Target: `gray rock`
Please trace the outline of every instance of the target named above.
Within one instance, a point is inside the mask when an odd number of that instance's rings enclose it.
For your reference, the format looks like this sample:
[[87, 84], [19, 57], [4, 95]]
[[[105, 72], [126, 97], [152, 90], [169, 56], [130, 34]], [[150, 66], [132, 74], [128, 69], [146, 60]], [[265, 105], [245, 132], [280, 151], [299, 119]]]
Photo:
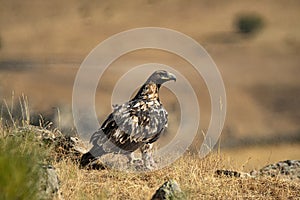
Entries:
[[54, 199], [52, 198], [56, 196], [59, 198], [57, 199], [62, 199], [59, 189], [59, 184], [60, 182], [57, 175], [55, 168], [51, 165], [42, 165], [42, 176], [40, 182], [40, 186], [39, 199]]
[[264, 167], [257, 171], [252, 171], [249, 173], [253, 176], [265, 176], [276, 177], [280, 178], [293, 180], [298, 181], [300, 181], [300, 160], [284, 160], [286, 161], [282, 161], [272, 164], [270, 164]]
[[151, 200], [177, 200], [186, 199], [185, 195], [180, 188], [180, 187], [177, 182], [173, 180], [168, 180], [170, 181], [165, 182], [156, 192], [152, 197]]
[[220, 169], [222, 170], [216, 170], [215, 173], [217, 177], [223, 176], [230, 177], [245, 178], [250, 177], [254, 178], [263, 176], [268, 177], [273, 177], [294, 181], [300, 181], [300, 160], [284, 160], [286, 161], [282, 161], [272, 164], [270, 164], [258, 170], [258, 171], [254, 170], [249, 173], [244, 172], [240, 172], [232, 170], [226, 170]]

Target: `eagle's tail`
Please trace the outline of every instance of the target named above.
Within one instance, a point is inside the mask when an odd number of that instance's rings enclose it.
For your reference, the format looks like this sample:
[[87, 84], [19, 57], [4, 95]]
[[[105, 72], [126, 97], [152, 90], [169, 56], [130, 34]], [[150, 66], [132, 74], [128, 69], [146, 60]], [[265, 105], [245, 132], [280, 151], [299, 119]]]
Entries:
[[80, 160], [80, 165], [81, 167], [85, 167], [94, 161], [98, 159], [97, 158], [101, 157], [103, 155], [107, 153], [103, 150], [103, 148], [99, 146], [93, 146], [90, 151], [82, 155], [81, 159]]

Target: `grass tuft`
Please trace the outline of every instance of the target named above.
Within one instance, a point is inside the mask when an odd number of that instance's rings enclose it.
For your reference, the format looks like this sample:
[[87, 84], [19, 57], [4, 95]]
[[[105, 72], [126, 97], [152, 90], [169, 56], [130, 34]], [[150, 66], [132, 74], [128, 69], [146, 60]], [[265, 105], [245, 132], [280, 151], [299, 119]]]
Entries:
[[50, 197], [42, 196], [40, 192], [42, 179], [45, 179], [45, 170], [43, 170], [42, 165], [49, 162], [50, 148], [45, 145], [41, 145], [41, 142], [37, 140], [36, 135], [37, 129], [29, 125], [29, 114], [27, 100], [24, 96], [18, 100], [20, 100], [20, 105], [22, 116], [22, 120], [14, 120], [12, 113], [14, 108], [10, 107], [6, 104], [7, 113], [9, 113], [11, 122], [7, 123], [0, 115], [0, 199], [34, 199], [47, 199]]
[[[33, 141], [30, 132], [26, 132], [21, 134], [17, 136], [8, 135], [0, 138], [0, 199], [38, 199], [39, 185], [41, 173], [41, 169], [40, 165], [42, 160], [46, 157], [46, 151], [42, 151], [40, 147]], [[16, 130], [12, 130], [12, 134], [20, 134]]]

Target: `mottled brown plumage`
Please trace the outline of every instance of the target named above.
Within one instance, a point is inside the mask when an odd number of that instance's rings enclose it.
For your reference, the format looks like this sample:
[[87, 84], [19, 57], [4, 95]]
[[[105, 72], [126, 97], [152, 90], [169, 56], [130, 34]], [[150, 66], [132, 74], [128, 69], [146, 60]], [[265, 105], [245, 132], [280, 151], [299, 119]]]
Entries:
[[96, 158], [107, 153], [120, 153], [128, 155], [130, 162], [132, 162], [133, 158], [131, 153], [138, 149], [141, 149], [143, 160], [146, 167], [150, 168], [154, 163], [150, 153], [152, 145], [160, 136], [166, 127], [168, 120], [168, 114], [161, 103], [159, 97], [159, 89], [164, 82], [176, 79], [175, 75], [163, 70], [159, 70], [154, 72], [147, 80], [143, 86], [139, 90], [135, 97], [123, 104], [113, 106], [113, 111], [104, 122], [98, 131], [93, 134], [90, 141], [94, 145], [88, 153], [84, 154], [81, 160], [81, 165], [84, 166], [86, 165]]

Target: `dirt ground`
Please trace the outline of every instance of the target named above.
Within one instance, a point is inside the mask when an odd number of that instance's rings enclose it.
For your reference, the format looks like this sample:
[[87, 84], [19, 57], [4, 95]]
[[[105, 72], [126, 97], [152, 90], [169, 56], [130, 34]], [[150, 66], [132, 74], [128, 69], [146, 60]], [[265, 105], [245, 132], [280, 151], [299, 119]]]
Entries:
[[[24, 94], [28, 97], [32, 112], [45, 114], [54, 112], [59, 107], [63, 126], [70, 126], [72, 122], [71, 114], [72, 90], [77, 71], [82, 61], [95, 46], [112, 35], [132, 28], [153, 26], [173, 29], [181, 32], [193, 38], [205, 48], [217, 65], [223, 78], [226, 90], [227, 102], [227, 117], [221, 139], [221, 147], [234, 147], [234, 149], [224, 149], [224, 151], [241, 162], [246, 162], [252, 155], [242, 153], [236, 156], [236, 147], [241, 152], [253, 152], [257, 155], [262, 155], [264, 161], [268, 161], [270, 152], [276, 152], [278, 160], [291, 158], [299, 160], [300, 150], [299, 145], [289, 143], [299, 143], [300, 139], [300, 78], [300, 56], [300, 2], [296, 0], [275, 2], [270, 0], [240, 1], [236, 0], [224, 1], [193, 0], [189, 1], [158, 1], [154, 0], [136, 1], [60, 1], [56, 0], [47, 2], [33, 1], [20, 2], [16, 0], [8, 1], [0, 0], [0, 98], [10, 102], [12, 97], [17, 101], [19, 95]], [[123, 56], [117, 60], [106, 70], [99, 83], [96, 96], [96, 108], [99, 121], [102, 122], [111, 109], [110, 101], [112, 90], [118, 79], [129, 69], [140, 64], [152, 62], [165, 64], [173, 67], [187, 78], [195, 90], [201, 110], [199, 134], [207, 130], [210, 118], [210, 105], [209, 94], [202, 78], [196, 74], [191, 65], [176, 55], [156, 50], [140, 50]], [[240, 13], [258, 13], [262, 18], [265, 26], [257, 33], [250, 37], [244, 37], [237, 33], [234, 23]], [[175, 133], [180, 119], [179, 105], [172, 93], [164, 89], [160, 97], [170, 114], [169, 133]], [[268, 146], [250, 147], [254, 144]]]

